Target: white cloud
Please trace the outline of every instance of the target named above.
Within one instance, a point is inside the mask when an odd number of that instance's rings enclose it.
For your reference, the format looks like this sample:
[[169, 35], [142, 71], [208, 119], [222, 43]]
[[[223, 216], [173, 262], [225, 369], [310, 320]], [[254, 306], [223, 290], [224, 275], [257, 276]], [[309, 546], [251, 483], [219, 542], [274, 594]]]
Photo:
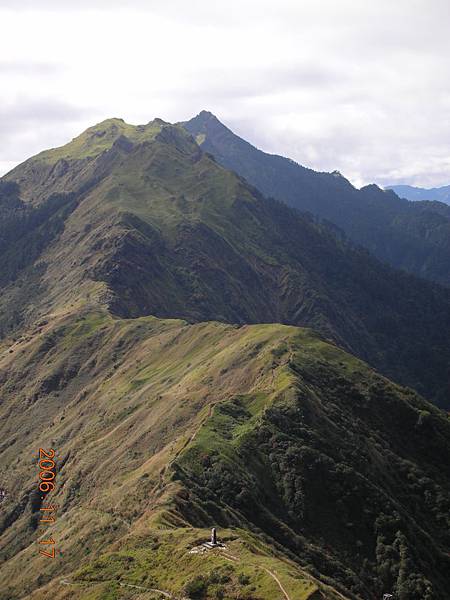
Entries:
[[339, 0], [233, 0], [226, 3], [218, 0], [151, 0], [109, 1], [91, 0], [41, 2], [0, 0], [0, 107], [0, 171], [45, 148], [62, 144], [93, 123], [109, 116], [120, 116], [133, 123], [146, 122], [157, 116], [172, 121], [187, 119], [206, 107], [238, 133], [267, 151], [280, 153], [319, 170], [338, 169], [357, 184], [373, 181], [383, 184], [403, 181], [427, 186], [450, 183], [450, 38], [447, 33], [450, 11], [448, 0]]

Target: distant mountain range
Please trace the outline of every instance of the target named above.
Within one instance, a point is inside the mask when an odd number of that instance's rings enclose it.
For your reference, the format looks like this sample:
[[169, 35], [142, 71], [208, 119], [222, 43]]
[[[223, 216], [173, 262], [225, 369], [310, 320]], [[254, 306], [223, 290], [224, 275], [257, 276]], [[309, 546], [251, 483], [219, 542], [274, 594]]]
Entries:
[[[162, 597], [201, 599], [377, 600], [389, 591], [401, 600], [446, 600], [450, 586], [449, 550], [450, 478], [450, 423], [446, 412], [428, 401], [449, 407], [450, 325], [450, 290], [382, 263], [332, 225], [265, 195], [235, 171], [241, 166], [275, 191], [292, 189], [291, 199], [347, 213], [369, 230], [367, 211], [382, 239], [389, 240], [385, 207], [394, 206], [390, 224], [412, 241], [419, 220], [405, 207], [406, 221], [396, 227], [399, 207], [411, 204], [373, 186], [360, 193], [338, 174], [317, 174], [280, 157], [266, 156], [237, 138], [206, 112], [192, 122], [204, 125], [194, 138], [184, 127], [157, 119], [139, 127], [114, 118], [95, 125], [64, 146], [33, 156], [0, 180], [0, 487], [6, 491], [0, 506], [0, 600], [111, 600]], [[38, 448], [55, 449], [56, 487], [48, 496], [38, 491]], [[57, 548], [54, 561], [39, 556], [39, 540]], [[204, 547], [213, 525], [226, 548]], [[223, 165], [223, 154], [235, 145], [233, 171]], [[42, 509], [54, 505], [56, 520], [42, 523]], [[422, 209], [432, 223], [441, 208]], [[209, 145], [211, 127], [220, 135]]]
[[418, 276], [450, 286], [450, 209], [447, 205], [436, 202], [409, 202], [400, 198], [393, 191], [385, 191], [373, 184], [358, 190], [338, 172], [330, 173], [317, 172], [300, 165], [290, 159], [265, 153], [233, 133], [210, 112], [204, 111], [183, 125], [195, 138], [203, 150], [213, 155], [220, 164], [236, 172], [266, 195], [281, 201], [301, 211], [308, 212], [335, 225], [353, 241], [365, 247], [381, 260]]
[[434, 188], [429, 188], [429, 189], [407, 185], [392, 185], [390, 186], [386, 186], [385, 189], [392, 190], [400, 197], [413, 201], [438, 201], [450, 205], [450, 185]]

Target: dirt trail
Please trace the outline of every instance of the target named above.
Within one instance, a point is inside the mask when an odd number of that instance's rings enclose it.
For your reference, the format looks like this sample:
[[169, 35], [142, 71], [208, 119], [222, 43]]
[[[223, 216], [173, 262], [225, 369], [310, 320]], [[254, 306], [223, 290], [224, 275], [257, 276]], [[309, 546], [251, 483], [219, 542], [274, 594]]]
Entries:
[[265, 567], [262, 567], [276, 582], [287, 600], [291, 600], [290, 597], [277, 576], [271, 571]]
[[[290, 597], [280, 581], [276, 574], [265, 567], [260, 565], [256, 565], [257, 567], [262, 569], [265, 571], [275, 580], [286, 599], [287, 600], [291, 600]], [[233, 562], [241, 562], [239, 558], [227, 552], [222, 552], [222, 556], [226, 559]]]
[[143, 591], [147, 591], [155, 593], [158, 593], [167, 598], [169, 598], [175, 600], [191, 600], [188, 598], [180, 596], [176, 596], [170, 593], [159, 589], [153, 588], [149, 588], [132, 584], [122, 583], [118, 584], [122, 587], [128, 587], [136, 589]]
[[233, 555], [225, 551], [222, 551], [221, 555], [228, 559], [233, 561], [235, 562], [239, 562], [239, 559]]
[[[128, 584], [123, 582], [119, 582], [120, 587], [127, 587], [143, 591], [158, 593], [166, 598], [169, 598], [173, 600], [190, 600], [189, 598], [181, 596], [175, 595], [169, 592], [155, 588], [150, 588], [133, 584]], [[60, 584], [65, 585], [75, 585], [77, 584], [66, 579], [60, 580]]]

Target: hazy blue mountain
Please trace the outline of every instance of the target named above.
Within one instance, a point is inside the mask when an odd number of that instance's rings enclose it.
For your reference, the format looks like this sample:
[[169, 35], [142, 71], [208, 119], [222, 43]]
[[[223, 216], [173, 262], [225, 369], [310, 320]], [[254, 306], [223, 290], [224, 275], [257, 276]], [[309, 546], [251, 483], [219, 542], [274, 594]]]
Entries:
[[434, 188], [424, 188], [407, 185], [389, 185], [384, 189], [393, 190], [399, 197], [414, 201], [420, 201], [425, 200], [438, 201], [450, 205], [450, 185]]

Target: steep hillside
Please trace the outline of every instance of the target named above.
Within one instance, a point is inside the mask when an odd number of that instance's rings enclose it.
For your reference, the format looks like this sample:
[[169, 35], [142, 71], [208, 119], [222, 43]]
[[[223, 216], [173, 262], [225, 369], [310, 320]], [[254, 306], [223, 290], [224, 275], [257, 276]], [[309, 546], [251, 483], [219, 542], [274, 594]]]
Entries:
[[[89, 308], [51, 315], [15, 340], [5, 340], [1, 346], [0, 478], [9, 492], [1, 506], [1, 600], [158, 598], [162, 593], [193, 598], [240, 598], [268, 600], [284, 595], [292, 600], [377, 599], [382, 592], [394, 590], [401, 600], [444, 599], [448, 588], [449, 500], [449, 423], [443, 413], [414, 394], [387, 381], [358, 360], [306, 330], [279, 325], [234, 326], [217, 323], [191, 323], [153, 318], [116, 319], [103, 310]], [[56, 490], [42, 500], [37, 490], [37, 448], [55, 448], [57, 466]], [[207, 538], [213, 525], [227, 548], [199, 554], [189, 552]], [[39, 557], [37, 539], [55, 539], [56, 559]], [[40, 507], [57, 505], [55, 523], [39, 524]]]
[[448, 404], [450, 348], [450, 292], [384, 266], [329, 231], [279, 202], [265, 199], [253, 188], [205, 154], [183, 128], [156, 120], [145, 126], [132, 127], [117, 119], [111, 119], [91, 128], [63, 148], [44, 152], [13, 170], [1, 183], [3, 191], [0, 201], [9, 242], [0, 247], [5, 272], [0, 303], [0, 322], [4, 335], [49, 313], [87, 304], [106, 306], [116, 315], [129, 318], [147, 315], [183, 318], [193, 321], [214, 320], [239, 323], [279, 322], [311, 327], [402, 383], [408, 384], [442, 405]]
[[[450, 285], [450, 211], [447, 206], [430, 203], [412, 203], [400, 198], [393, 192], [385, 191], [373, 185], [357, 190], [340, 173], [321, 173], [306, 168], [287, 158], [262, 152], [237, 136], [207, 111], [202, 111], [199, 115], [183, 125], [197, 140], [203, 149], [213, 155], [219, 163], [244, 177], [264, 194], [285, 202], [292, 207], [309, 212], [338, 226], [352, 240], [368, 249], [381, 260], [419, 276], [446, 285]], [[440, 197], [428, 196], [428, 200], [444, 200]]]
[[[109, 568], [117, 587], [117, 596], [103, 590], [98, 598], [124, 597], [118, 581], [177, 591], [199, 573], [198, 557], [187, 555], [195, 540], [206, 539], [208, 532], [192, 529], [197, 524], [177, 515], [176, 498], [186, 494], [171, 476], [171, 464], [189, 444], [203, 423], [209, 419], [217, 402], [256, 391], [270, 398], [278, 379], [278, 347], [282, 352], [294, 330], [282, 326], [270, 325], [234, 327], [216, 323], [190, 325], [181, 321], [162, 321], [152, 317], [130, 320], [114, 320], [105, 311], [85, 311], [49, 316], [49, 320], [23, 332], [19, 339], [1, 348], [1, 457], [0, 478], [9, 492], [1, 507], [1, 552], [4, 563], [1, 568], [0, 599], [5, 600], [27, 597], [33, 589], [55, 579], [51, 589], [36, 594], [42, 598], [72, 597], [77, 585], [60, 583], [64, 574], [72, 581], [102, 581], [109, 578], [101, 570]], [[262, 567], [287, 570], [285, 583], [292, 591], [303, 590], [301, 598], [309, 598], [320, 586], [281, 550], [265, 548], [263, 539], [249, 545], [249, 533], [230, 530], [230, 552], [240, 554], [240, 563], [234, 575], [225, 569], [218, 582], [227, 587], [258, 586], [257, 598], [270, 599], [278, 585]], [[55, 448], [57, 463], [57, 490], [43, 501], [36, 489], [37, 448]], [[54, 538], [57, 552], [56, 560], [39, 557], [36, 539]], [[56, 523], [48, 526], [39, 523], [39, 509], [50, 501], [58, 506]], [[113, 552], [79, 575], [68, 574], [105, 551]], [[212, 556], [201, 573], [226, 566], [227, 560]], [[133, 561], [135, 556], [137, 573], [122, 573], [122, 568]], [[82, 585], [79, 597], [86, 598], [93, 584]], [[170, 573], [157, 561], [172, 561]], [[173, 564], [177, 548], [179, 564]]]
[[429, 188], [429, 189], [407, 185], [393, 185], [389, 186], [386, 186], [386, 189], [392, 189], [399, 197], [414, 201], [438, 201], [446, 204], [450, 204], [450, 186], [444, 186], [436, 188]]

